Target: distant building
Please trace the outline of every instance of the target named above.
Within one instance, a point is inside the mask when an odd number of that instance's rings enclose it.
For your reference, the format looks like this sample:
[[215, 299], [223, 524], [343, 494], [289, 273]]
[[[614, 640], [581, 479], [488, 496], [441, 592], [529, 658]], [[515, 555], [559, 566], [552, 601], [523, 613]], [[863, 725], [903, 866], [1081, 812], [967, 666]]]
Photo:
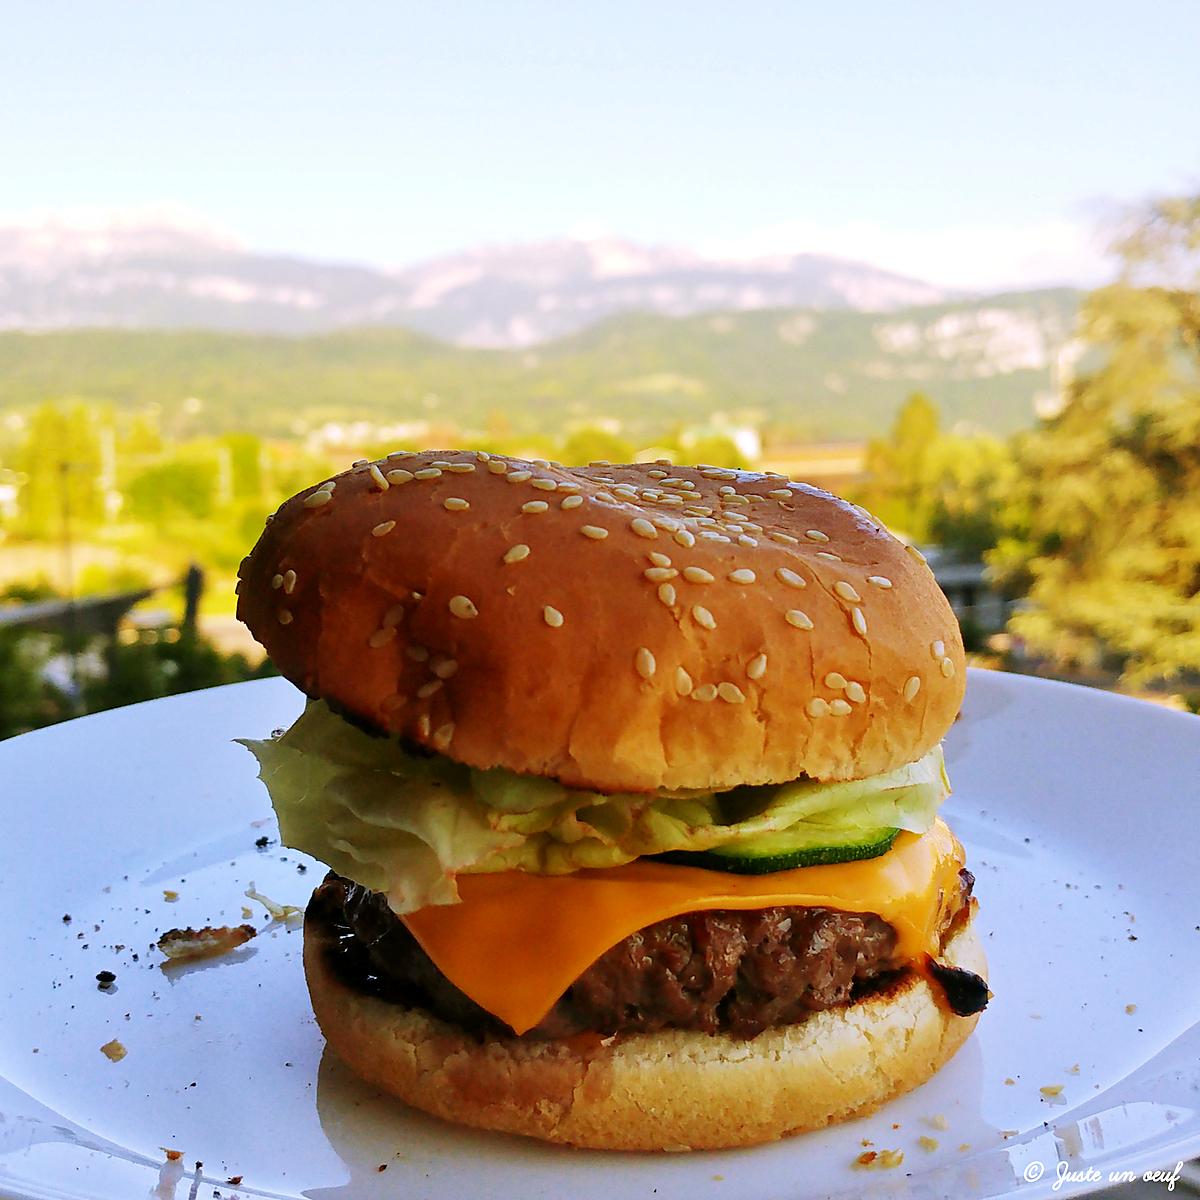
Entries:
[[808, 483], [839, 494], [855, 489], [868, 481], [866, 469], [867, 442], [862, 439], [820, 443], [800, 443], [773, 445], [763, 457], [761, 465], [764, 469], [777, 471], [795, 480]]

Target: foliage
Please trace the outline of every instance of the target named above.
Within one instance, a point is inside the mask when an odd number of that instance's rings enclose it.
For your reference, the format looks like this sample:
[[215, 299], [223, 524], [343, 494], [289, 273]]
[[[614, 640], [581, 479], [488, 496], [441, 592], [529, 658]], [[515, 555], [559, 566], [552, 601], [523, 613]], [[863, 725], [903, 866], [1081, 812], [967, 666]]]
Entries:
[[86, 404], [74, 402], [70, 404], [43, 403], [32, 412], [23, 446], [15, 458], [15, 466], [23, 481], [18, 497], [23, 531], [34, 536], [48, 536], [61, 530], [66, 524], [93, 525], [104, 517], [103, 473], [103, 450], [95, 411]]
[[1200, 200], [1155, 204], [1140, 229], [1124, 241], [1125, 278], [1090, 295], [1083, 311], [1082, 336], [1102, 354], [1097, 368], [1077, 380], [1060, 415], [1018, 441], [1019, 477], [1004, 512], [1004, 535], [991, 560], [1012, 586], [1026, 590], [1031, 605], [1014, 619], [1012, 628], [1035, 650], [1068, 663], [1120, 668], [1130, 683], [1200, 673], [1200, 295]]

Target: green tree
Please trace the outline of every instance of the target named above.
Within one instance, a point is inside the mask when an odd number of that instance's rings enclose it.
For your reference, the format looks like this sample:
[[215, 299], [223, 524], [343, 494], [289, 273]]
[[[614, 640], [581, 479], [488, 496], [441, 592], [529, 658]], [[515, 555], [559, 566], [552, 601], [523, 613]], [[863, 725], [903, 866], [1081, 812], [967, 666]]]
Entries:
[[1121, 280], [1090, 295], [1082, 313], [1082, 335], [1095, 352], [1097, 365], [1073, 384], [1061, 414], [1018, 441], [1019, 481], [1004, 513], [1004, 534], [990, 561], [1012, 586], [1025, 591], [1031, 603], [1011, 625], [1037, 651], [1070, 664], [1114, 666], [1132, 683], [1200, 673], [1200, 294], [1200, 197], [1157, 203], [1120, 247], [1126, 265]]
[[604, 460], [615, 463], [627, 463], [631, 461], [635, 450], [629, 442], [617, 435], [600, 429], [584, 428], [572, 432], [563, 442], [559, 456], [566, 465], [585, 465], [591, 461]]
[[929, 487], [932, 452], [940, 433], [940, 419], [936, 405], [924, 393], [912, 393], [897, 414], [887, 439], [873, 439], [868, 445], [865, 466], [870, 481], [862, 494], [863, 504], [886, 524], [916, 541], [927, 541], [930, 535], [933, 506]]
[[103, 461], [101, 434], [93, 411], [83, 402], [68, 404], [45, 403], [33, 411], [23, 445], [15, 458], [21, 485], [18, 501], [23, 531], [30, 536], [47, 538], [58, 537], [67, 521], [75, 525], [91, 525], [100, 521], [105, 512], [101, 477]]

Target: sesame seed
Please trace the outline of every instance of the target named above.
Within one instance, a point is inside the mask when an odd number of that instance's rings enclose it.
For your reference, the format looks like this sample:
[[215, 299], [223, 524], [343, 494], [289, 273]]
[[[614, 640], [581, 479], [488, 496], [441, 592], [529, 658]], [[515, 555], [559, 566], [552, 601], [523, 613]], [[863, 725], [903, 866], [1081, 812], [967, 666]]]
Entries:
[[861, 683], [854, 681], [850, 681], [846, 686], [845, 690], [847, 698], [854, 703], [864, 703], [866, 700], [866, 693]]
[[476, 460], [483, 463], [487, 463], [491, 459], [491, 455], [487, 452], [481, 451], [476, 451]]
[[828, 714], [829, 708], [828, 702], [820, 697], [813, 697], [806, 706], [808, 714], [814, 718], [818, 718]]
[[466, 499], [458, 497], [447, 497], [443, 502], [443, 507], [449, 511], [464, 511], [470, 508], [470, 503]]
[[388, 490], [390, 485], [377, 464], [372, 463], [369, 469], [369, 473], [373, 481], [380, 491], [384, 491]]
[[611, 461], [599, 459], [601, 460], [592, 460], [588, 463], [589, 467], [606, 466], [611, 466]]
[[733, 704], [740, 704], [745, 702], [745, 694], [734, 684], [730, 682], [724, 681], [719, 684], [717, 689], [718, 695], [723, 701]]
[[816, 557], [828, 560], [841, 562], [843, 560], [841, 556], [833, 552], [825, 551], [817, 552]]
[[867, 637], [867, 621], [865, 615], [861, 609], [856, 608], [851, 611], [851, 621], [857, 633], [863, 637]]
[[396, 526], [396, 520], [389, 520], [376, 525], [372, 530], [372, 537], [381, 537], [387, 534]]
[[452, 721], [442, 725], [433, 733], [432, 738], [433, 742], [440, 748], [444, 749], [449, 746], [455, 731], [455, 725]]
[[727, 505], [739, 506], [749, 506], [752, 502], [751, 498], [745, 495], [731, 495], [724, 498], [723, 503]]
[[649, 539], [656, 539], [658, 536], [658, 531], [650, 521], [644, 518], [638, 518], [631, 520], [630, 527], [634, 533], [641, 537]]
[[532, 464], [536, 466], [545, 468], [551, 466], [551, 461], [538, 458], [531, 460]]
[[654, 583], [661, 583], [678, 576], [679, 572], [675, 568], [653, 567], [645, 570], [643, 574], [645, 578]]
[[661, 497], [659, 502], [665, 505], [682, 507], [684, 503], [683, 497], [675, 495], [667, 495]]
[[718, 494], [722, 496], [730, 496], [736, 494], [736, 490], [734, 487], [726, 485], [718, 489]]
[[409, 482], [415, 478], [414, 473], [405, 469], [396, 468], [387, 472], [386, 477], [390, 484], [399, 486]]
[[714, 617], [708, 609], [702, 606], [694, 606], [692, 609], [692, 615], [695, 621], [705, 629], [712, 630], [716, 629], [716, 623]]
[[297, 576], [294, 570], [290, 569], [284, 573], [282, 584], [284, 592], [289, 595], [293, 593], [297, 580]]
[[891, 589], [893, 585], [892, 581], [887, 577], [875, 575], [867, 576], [867, 582], [868, 582], [882, 589]]
[[655, 656], [647, 647], [639, 647], [635, 655], [635, 669], [642, 678], [648, 680], [655, 674], [657, 667]]
[[767, 665], [767, 657], [765, 653], [761, 653], [750, 660], [746, 668], [747, 677], [753, 680], [758, 680], [762, 678], [765, 673]]
[[806, 588], [806, 582], [801, 576], [791, 569], [784, 567], [780, 567], [775, 571], [776, 576], [781, 582], [790, 587], [801, 589]]
[[278, 620], [281, 625], [289, 625], [293, 619], [292, 613], [286, 609], [281, 609], [278, 614]]
[[813, 629], [813, 623], [806, 613], [800, 610], [789, 610], [785, 612], [785, 619], [790, 626], [804, 630], [809, 630]]
[[417, 690], [416, 694], [417, 698], [421, 700], [428, 699], [442, 689], [444, 683], [439, 679], [435, 679], [424, 684]]
[[816, 529], [810, 529], [805, 531], [805, 536], [810, 540], [821, 543], [827, 542], [831, 539], [823, 532]]
[[766, 494], [770, 497], [779, 500], [788, 500], [792, 495], [791, 491], [785, 488], [771, 490]]
[[676, 590], [673, 584], [667, 583], [663, 583], [659, 585], [657, 592], [658, 598], [666, 607], [673, 607], [676, 602]]
[[837, 672], [829, 672], [824, 679], [825, 686], [838, 690], [844, 690], [847, 686], [847, 681], [841, 673]]
[[688, 566], [683, 568], [683, 578], [689, 582], [699, 584], [708, 584], [714, 582], [715, 576], [708, 571], [700, 567], [694, 566]]
[[428, 649], [423, 646], [413, 644], [409, 644], [405, 649], [406, 656], [415, 662], [422, 663], [428, 661], [430, 654]]
[[504, 475], [508, 470], [508, 466], [506, 462], [498, 459], [490, 459], [487, 463], [487, 469], [490, 473], [498, 475]]
[[396, 626], [403, 619], [405, 612], [405, 607], [402, 603], [393, 606], [387, 610], [383, 617], [382, 624], [382, 628], [390, 628]]
[[842, 580], [838, 580], [834, 585], [834, 590], [839, 597], [848, 602], [853, 603], [861, 603], [861, 597], [855, 588], [849, 582]]
[[777, 542], [795, 545], [799, 545], [799, 539], [792, 535], [781, 532], [775, 531], [768, 534], [770, 539]]
[[530, 547], [526, 544], [515, 544], [506, 551], [503, 557], [503, 563], [510, 564], [520, 562], [527, 558], [530, 553]]
[[696, 538], [688, 529], [678, 529], [673, 533], [673, 537], [676, 543], [686, 548], [692, 548], [695, 544]]
[[747, 585], [755, 583], [757, 578], [756, 574], [752, 569], [740, 568], [729, 573], [727, 577], [730, 582], [741, 585]]
[[927, 560], [923, 553], [913, 544], [905, 544], [905, 551], [911, 556], [923, 564], [927, 564]]
[[547, 605], [543, 607], [543, 618], [546, 624], [552, 628], [560, 628], [564, 622], [563, 614], [557, 609], [551, 606]]
[[649, 477], [657, 479], [664, 479], [668, 476], [668, 472], [660, 469], [652, 469], [647, 472]]
[[571, 510], [580, 506], [583, 504], [583, 497], [578, 495], [567, 495], [561, 502], [560, 507], [564, 510]]
[[580, 532], [586, 537], [593, 540], [603, 540], [608, 537], [609, 531], [605, 528], [592, 525], [585, 525], [581, 527]]
[[275, 574], [271, 581], [271, 587], [276, 590], [282, 587], [283, 581], [283, 574]]
[[551, 491], [555, 491], [558, 485], [556, 480], [549, 478], [534, 478], [531, 483], [531, 486], [538, 490]]
[[692, 693], [693, 687], [693, 682], [688, 672], [682, 667], [677, 667], [674, 676], [674, 683], [677, 694], [681, 696], [686, 696]]
[[440, 468], [434, 467], [430, 467], [419, 470], [414, 473], [414, 479], [421, 481], [429, 480], [439, 478], [442, 473]]
[[681, 524], [674, 518], [663, 516], [657, 516], [652, 518], [652, 522], [658, 529], [672, 533], [682, 528]]
[[943, 657], [940, 663], [940, 669], [943, 676], [947, 678], [953, 677], [955, 673], [955, 663], [948, 657]]
[[759, 543], [754, 537], [746, 534], [741, 534], [736, 539], [738, 544], [744, 547], [751, 548], [757, 547]]
[[455, 616], [462, 619], [472, 619], [478, 616], [478, 611], [474, 603], [464, 595], [455, 595], [450, 600], [448, 606], [451, 613]]
[[441, 658], [434, 661], [431, 665], [430, 669], [437, 678], [444, 680], [451, 678], [457, 673], [459, 665], [456, 660], [449, 658]]
[[430, 464], [431, 467], [442, 469], [449, 469], [451, 465], [449, 461], [445, 460], [433, 460]]
[[636, 500], [638, 497], [637, 489], [628, 484], [620, 484], [613, 487], [614, 494], [628, 500]]
[[470, 473], [475, 471], [475, 464], [463, 462], [456, 462], [450, 464], [447, 469], [453, 473]]
[[508, 482], [515, 484], [526, 482], [532, 478], [532, 472], [529, 470], [520, 470], [515, 472], [510, 472], [506, 477]]
[[546, 512], [549, 506], [547, 502], [543, 501], [530, 501], [525, 503], [521, 507], [521, 511], [528, 514], [537, 514]]
[[852, 706], [844, 699], [838, 698], [829, 702], [829, 712], [834, 715], [843, 716], [850, 714], [852, 710]]
[[704, 703], [708, 703], [716, 699], [718, 692], [716, 685], [709, 683], [700, 685], [691, 692], [691, 699]]
[[428, 738], [430, 734], [431, 723], [428, 714], [422, 714], [416, 723], [417, 727], [418, 736], [422, 738]]
[[309, 495], [303, 502], [304, 506], [308, 508], [314, 508], [322, 506], [329, 503], [332, 499], [332, 493], [324, 490], [318, 490]]
[[393, 626], [382, 628], [374, 632], [367, 641], [370, 648], [379, 648], [391, 641], [396, 635], [396, 628]]
[[352, 461], [352, 468], [356, 468], [367, 465], [368, 461], [367, 459], [360, 459]]
[[405, 450], [390, 451], [386, 456], [387, 459], [401, 458], [410, 456], [412, 452]]
[[650, 552], [647, 556], [648, 560], [655, 566], [662, 567], [671, 567], [672, 561], [668, 555], [658, 552]]
[[921, 678], [915, 675], [908, 678], [904, 686], [903, 693], [904, 698], [907, 702], [911, 702], [915, 697], [920, 689], [921, 685]]
[[933, 658], [940, 659], [945, 656], [945, 642], [939, 639], [931, 643], [931, 654]]

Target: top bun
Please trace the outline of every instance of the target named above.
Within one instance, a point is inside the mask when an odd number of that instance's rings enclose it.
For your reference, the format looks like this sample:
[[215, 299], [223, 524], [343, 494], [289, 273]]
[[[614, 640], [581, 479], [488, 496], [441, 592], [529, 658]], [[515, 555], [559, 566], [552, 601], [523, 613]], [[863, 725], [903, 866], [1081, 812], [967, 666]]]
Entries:
[[942, 737], [959, 710], [965, 679], [963, 647], [954, 615], [924, 560], [854, 505], [779, 475], [655, 463], [574, 468], [463, 451], [426, 451], [365, 463], [287, 501], [271, 519], [240, 571], [238, 613], [288, 680], [350, 717], [478, 768], [502, 767], [608, 792], [780, 783], [803, 775], [822, 780], [863, 778], [895, 768], [925, 755]]

